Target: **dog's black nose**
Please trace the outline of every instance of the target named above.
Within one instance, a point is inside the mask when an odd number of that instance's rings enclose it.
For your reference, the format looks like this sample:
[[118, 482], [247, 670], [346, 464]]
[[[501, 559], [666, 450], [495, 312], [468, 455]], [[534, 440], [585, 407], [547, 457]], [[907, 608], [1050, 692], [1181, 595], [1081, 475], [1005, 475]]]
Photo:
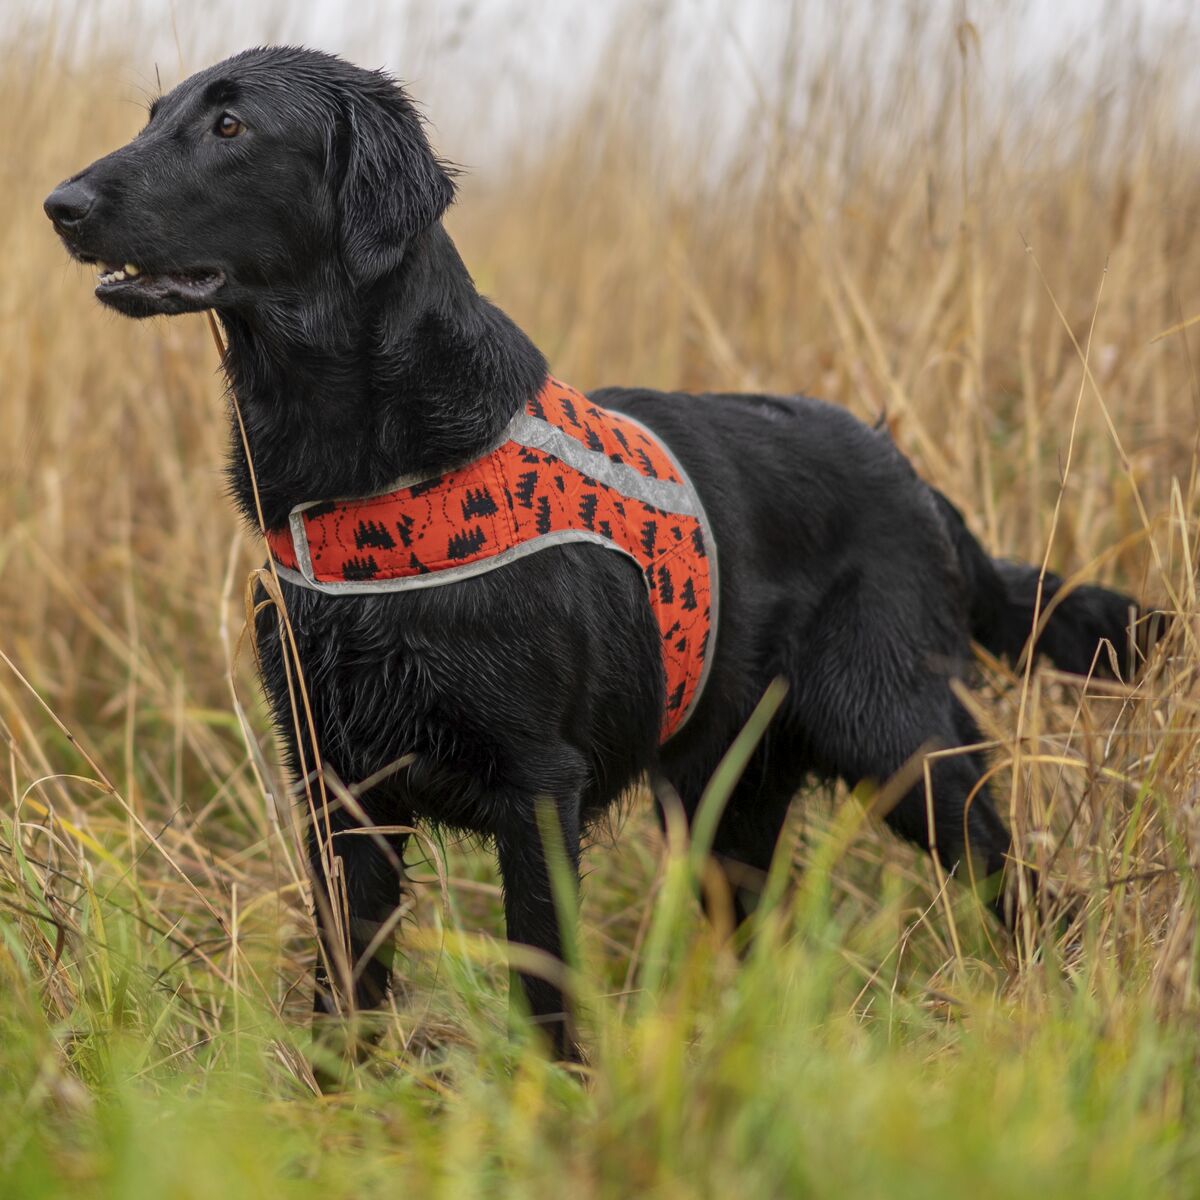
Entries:
[[59, 185], [46, 199], [44, 203], [45, 212], [55, 225], [64, 229], [70, 229], [78, 225], [87, 216], [94, 204], [96, 197], [94, 192], [79, 180], [73, 180]]

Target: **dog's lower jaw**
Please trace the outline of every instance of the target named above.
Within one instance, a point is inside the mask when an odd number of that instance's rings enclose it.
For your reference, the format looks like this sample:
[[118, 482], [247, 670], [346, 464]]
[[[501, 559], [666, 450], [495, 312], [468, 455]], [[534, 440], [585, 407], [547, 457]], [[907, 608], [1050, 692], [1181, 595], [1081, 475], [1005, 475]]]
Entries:
[[140, 273], [130, 276], [123, 272], [117, 272], [118, 278], [103, 275], [94, 292], [98, 300], [126, 316], [136, 319], [161, 315], [179, 315], [184, 313], [204, 311], [217, 303], [225, 283], [225, 274], [218, 269], [193, 275]]

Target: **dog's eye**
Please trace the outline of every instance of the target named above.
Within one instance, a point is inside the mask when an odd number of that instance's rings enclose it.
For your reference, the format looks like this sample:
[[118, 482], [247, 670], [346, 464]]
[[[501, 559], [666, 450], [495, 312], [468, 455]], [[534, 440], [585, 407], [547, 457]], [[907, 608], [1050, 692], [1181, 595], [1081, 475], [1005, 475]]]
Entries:
[[235, 117], [228, 113], [224, 113], [218, 118], [212, 130], [217, 136], [228, 139], [238, 136], [244, 129], [242, 122]]

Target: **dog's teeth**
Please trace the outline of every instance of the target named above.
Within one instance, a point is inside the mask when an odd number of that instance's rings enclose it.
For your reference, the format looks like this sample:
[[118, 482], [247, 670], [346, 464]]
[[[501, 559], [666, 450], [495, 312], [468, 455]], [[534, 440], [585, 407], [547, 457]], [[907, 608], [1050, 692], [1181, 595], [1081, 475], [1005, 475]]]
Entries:
[[127, 276], [131, 278], [135, 277], [140, 273], [140, 269], [134, 263], [125, 263], [124, 267], [124, 271]]

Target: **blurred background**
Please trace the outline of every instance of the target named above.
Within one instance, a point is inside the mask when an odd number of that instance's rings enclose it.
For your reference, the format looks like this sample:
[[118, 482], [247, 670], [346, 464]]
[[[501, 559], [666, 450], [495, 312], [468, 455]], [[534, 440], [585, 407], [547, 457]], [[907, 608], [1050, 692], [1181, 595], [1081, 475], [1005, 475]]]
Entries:
[[[196, 69], [255, 42], [305, 42], [396, 73], [424, 107], [438, 151], [465, 168], [448, 225], [479, 285], [537, 339], [557, 375], [575, 384], [807, 391], [887, 426], [923, 475], [953, 498], [989, 549], [1118, 586], [1180, 615], [1139, 685], [1102, 687], [985, 663], [975, 705], [1019, 852], [1083, 895], [1088, 933], [1056, 940], [1029, 925], [1011, 946], [980, 918], [966, 889], [943, 889], [929, 863], [857, 817], [845, 794], [822, 792], [798, 806], [785, 864], [807, 900], [785, 911], [769, 963], [739, 972], [686, 905], [663, 916], [664, 846], [642, 801], [590, 853], [584, 894], [585, 964], [598, 1004], [599, 1066], [586, 1100], [506, 1051], [503, 957], [483, 934], [499, 933], [498, 888], [487, 854], [429, 842], [402, 970], [419, 1001], [395, 1012], [381, 1087], [425, 1132], [291, 1107], [294, 1174], [345, 1195], [305, 1147], [371, 1146], [432, 1193], [459, 1195], [436, 1166], [457, 1146], [487, 1145], [551, 1196], [567, 1171], [579, 1194], [690, 1194], [688, 1147], [712, 1148], [711, 1182], [738, 1194], [854, 1194], [949, 1194], [1138, 1194], [1197, 1160], [1190, 1067], [1196, 1060], [1200, 815], [1195, 576], [1200, 327], [1200, 13], [1178, 0], [890, 3], [504, 0], [330, 3], [7, 0], [0, 47], [0, 725], [7, 795], [0, 828], [0, 1078], [10, 1079], [6, 1110], [32, 1114], [0, 1137], [0, 1170], [24, 1169], [22, 1196], [49, 1180], [108, 1181], [126, 1164], [125, 1196], [140, 1194], [139, 1163], [171, 1194], [204, 1194], [218, 1154], [188, 1159], [193, 1111], [170, 1088], [203, 1098], [233, 1064], [258, 1096], [310, 1097], [311, 1076], [288, 1031], [302, 1027], [313, 944], [295, 827], [243, 634], [245, 577], [262, 557], [226, 500], [221, 469], [229, 434], [218, 363], [203, 317], [129, 323], [95, 304], [91, 271], [69, 263], [40, 209], [52, 185], [137, 133], [150, 100]], [[233, 1124], [195, 1145], [237, 1149], [248, 1109]], [[180, 1140], [142, 1135], [157, 1113]], [[240, 1196], [241, 1174], [210, 1190]], [[671, 940], [653, 931], [687, 914]], [[111, 1093], [123, 1120], [101, 1121]], [[496, 1068], [480, 1083], [473, 1054]]]
[[[725, 148], [752, 109], [768, 103], [799, 119], [812, 101], [811, 88], [820, 76], [845, 71], [869, 91], [878, 93], [901, 57], [920, 56], [927, 70], [944, 29], [970, 21], [986, 49], [973, 87], [993, 105], [1058, 82], [1058, 103], [1077, 110], [1088, 104], [1104, 67], [1103, 42], [1120, 42], [1123, 53], [1154, 67], [1164, 45], [1195, 32], [1194, 6], [1183, 0], [1063, 0], [997, 0], [966, 6], [962, 0], [868, 0], [848, 5], [819, 2], [726, 4], [716, 0], [664, 0], [596, 5], [539, 0], [364, 0], [351, 11], [331, 0], [256, 0], [241, 4], [219, 0], [199, 6], [161, 0], [94, 0], [89, 4], [50, 6], [56, 15], [55, 46], [60, 52], [86, 63], [99, 45], [123, 46], [126, 32], [137, 29], [139, 54], [112, 83], [134, 98], [249, 45], [283, 41], [314, 46], [396, 72], [423, 99], [451, 156], [475, 166], [499, 167], [513, 140], [527, 140], [570, 118], [602, 76], [612, 80], [615, 101], [635, 62], [654, 63], [654, 90], [676, 115], [680, 128], [710, 151]], [[45, 19], [46, 0], [31, 5], [25, 0], [23, 21], [36, 27]]]

